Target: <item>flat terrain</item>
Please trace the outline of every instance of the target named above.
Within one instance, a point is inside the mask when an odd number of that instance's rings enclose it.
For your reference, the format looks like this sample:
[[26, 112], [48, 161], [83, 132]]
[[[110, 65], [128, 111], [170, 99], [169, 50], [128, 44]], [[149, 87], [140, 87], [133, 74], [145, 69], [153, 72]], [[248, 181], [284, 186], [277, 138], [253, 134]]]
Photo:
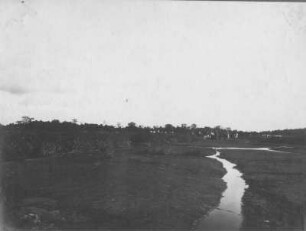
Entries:
[[213, 154], [212, 149], [168, 145], [161, 147], [145, 147], [114, 149], [110, 155], [102, 155], [98, 152], [78, 153], [69, 154], [58, 157], [37, 158], [20, 161], [10, 161], [1, 163], [2, 174], [3, 198], [6, 226], [19, 228], [35, 227], [39, 229], [48, 228], [99, 228], [103, 227], [158, 228], [185, 228], [190, 229], [195, 221], [205, 215], [209, 210], [218, 205], [222, 193], [226, 186], [221, 178], [226, 173], [220, 163], [204, 156]]
[[300, 146], [292, 148], [282, 147], [274, 148], [285, 152], [277, 152], [245, 150], [221, 150], [221, 157], [225, 158], [230, 161], [237, 164], [237, 168], [244, 174], [243, 177], [249, 186], [244, 195], [242, 212], [244, 217], [243, 227], [253, 227], [270, 228], [281, 227], [292, 228], [297, 227], [301, 228], [303, 224], [302, 220], [305, 215], [306, 201], [306, 151], [305, 147]]
[[200, 134], [205, 134], [210, 130], [204, 129], [192, 130], [178, 127], [176, 133], [163, 128], [152, 129], [137, 127], [117, 128], [99, 125], [78, 125], [69, 123], [47, 122], [37, 121], [29, 124], [13, 125], [0, 129], [0, 168], [1, 172], [0, 183], [0, 206], [1, 210], [0, 224], [5, 223], [5, 227], [44, 229], [52, 228], [56, 230], [95, 228], [169, 228], [175, 230], [182, 228], [189, 230], [197, 227], [198, 221], [203, 219], [208, 212], [218, 206], [222, 194], [226, 187], [222, 178], [226, 171], [217, 160], [204, 157], [214, 153], [213, 147], [238, 147], [242, 148], [271, 147], [282, 152], [239, 150], [221, 150], [221, 156], [236, 164], [249, 186], [242, 199], [243, 227], [259, 229], [302, 227], [302, 215], [305, 220], [306, 196], [306, 152], [304, 135], [299, 136], [298, 130], [296, 135], [289, 136], [293, 131], [283, 131], [290, 137], [267, 139], [257, 135], [240, 133], [243, 138], [229, 140], [223, 139], [203, 140]]

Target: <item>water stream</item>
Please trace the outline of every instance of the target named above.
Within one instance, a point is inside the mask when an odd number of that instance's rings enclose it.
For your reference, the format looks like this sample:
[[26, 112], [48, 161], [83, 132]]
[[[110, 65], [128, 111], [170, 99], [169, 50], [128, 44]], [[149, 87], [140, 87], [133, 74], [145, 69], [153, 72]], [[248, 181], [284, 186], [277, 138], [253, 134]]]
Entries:
[[216, 154], [207, 157], [215, 159], [222, 163], [227, 172], [223, 178], [227, 185], [226, 189], [223, 193], [219, 206], [213, 210], [205, 217], [200, 221], [197, 230], [239, 230], [241, 224], [243, 219], [241, 214], [242, 200], [243, 195], [245, 190], [248, 186], [242, 178], [242, 173], [233, 167], [237, 166], [236, 165], [224, 159], [219, 157], [220, 153], [216, 148]]
[[286, 152], [263, 147], [259, 148], [250, 148], [228, 147], [221, 147], [219, 148], [213, 148], [216, 150], [216, 154], [207, 157], [215, 159], [222, 163], [227, 172], [223, 178], [227, 186], [226, 190], [223, 193], [220, 203], [217, 208], [213, 209], [208, 215], [201, 219], [196, 230], [225, 230], [238, 231], [242, 223], [243, 219], [241, 212], [242, 204], [242, 198], [246, 188], [247, 190], [248, 186], [242, 177], [242, 173], [235, 168], [236, 165], [220, 157], [220, 150], [225, 149], [250, 150], [257, 150], [275, 152]]

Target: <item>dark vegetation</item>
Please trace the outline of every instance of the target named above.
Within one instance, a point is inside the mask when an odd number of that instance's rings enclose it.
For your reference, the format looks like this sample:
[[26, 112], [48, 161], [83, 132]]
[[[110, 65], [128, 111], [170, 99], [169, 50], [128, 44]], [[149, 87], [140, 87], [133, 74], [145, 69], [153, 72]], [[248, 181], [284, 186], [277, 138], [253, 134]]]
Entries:
[[62, 122], [55, 120], [48, 122], [38, 121], [24, 115], [21, 121], [4, 126], [0, 126], [0, 138], [1, 156], [2, 160], [21, 160], [31, 158], [38, 158], [53, 155], [59, 155], [71, 152], [96, 150], [102, 152], [111, 147], [134, 145], [149, 145], [152, 143], [195, 143], [199, 141], [203, 146], [203, 139], [207, 140], [206, 144], [215, 144], [208, 141], [219, 141], [217, 145], [224, 145], [236, 143], [249, 146], [252, 145], [258, 146], [277, 145], [304, 145], [306, 142], [306, 129], [300, 129], [282, 130], [259, 132], [246, 132], [234, 130], [217, 126], [213, 128], [207, 127], [198, 127], [194, 124], [188, 126], [184, 124], [177, 126], [170, 125], [149, 127], [137, 126], [134, 122], [130, 122], [126, 127], [101, 124], [77, 124], [76, 118], [71, 122]]
[[[137, 228], [180, 227], [190, 228], [194, 220], [204, 215], [208, 210], [217, 205], [225, 186], [221, 179], [224, 173], [220, 164], [207, 158], [200, 158], [198, 156], [172, 155], [169, 150], [169, 155], [148, 155], [146, 149], [140, 148], [136, 155], [134, 150], [115, 150], [112, 158], [104, 159], [94, 154], [90, 155], [80, 155], [72, 157], [55, 157], [31, 160], [24, 163], [10, 162], [2, 165], [7, 175], [5, 181], [1, 183], [6, 187], [6, 215], [5, 220], [12, 226], [25, 228], [29, 227], [48, 228], [90, 228], [113, 227]], [[212, 150], [201, 150], [203, 156], [211, 154]]]
[[302, 228], [305, 215], [306, 201], [306, 148], [300, 147], [296, 149], [290, 148], [278, 148], [285, 152], [254, 151], [246, 150], [221, 150], [221, 156], [236, 164], [238, 169], [244, 174], [243, 176], [249, 186], [244, 195], [243, 200], [243, 206], [242, 210], [244, 218], [243, 227], [248, 228], [252, 227], [259, 228]]
[[167, 123], [164, 127], [146, 127], [138, 126], [132, 122], [125, 127], [118, 126], [91, 124], [77, 124], [76, 121], [72, 122], [61, 122], [54, 120], [50, 122], [36, 121], [33, 118], [25, 117], [16, 123], [0, 127], [1, 157], [4, 161], [15, 160], [19, 160], [66, 154], [70, 152], [87, 151], [104, 151], [108, 148], [133, 145], [133, 146], [146, 145], [150, 145], [153, 143], [188, 143], [202, 140], [204, 135], [208, 135], [210, 140], [222, 139], [226, 139], [228, 133], [232, 136], [238, 132], [224, 129], [219, 127], [212, 128], [206, 127], [202, 128], [198, 128], [194, 125], [188, 126], [184, 124], [180, 126], [175, 127]]
[[79, 125], [74, 123], [54, 121], [46, 122], [29, 120], [1, 127], [1, 202], [4, 216], [2, 219], [7, 227], [46, 229], [53, 228], [62, 230], [68, 228], [102, 228], [109, 227], [142, 228], [177, 227], [190, 228], [194, 221], [205, 215], [209, 210], [217, 205], [225, 186], [221, 178], [226, 173], [219, 162], [204, 157], [213, 154], [213, 150], [199, 146], [193, 147], [192, 143], [196, 143], [203, 138], [194, 134], [192, 129], [186, 127], [184, 132], [173, 133], [168, 126], [164, 128], [143, 128], [131, 123], [125, 128], [104, 125], [88, 124]]
[[234, 146], [245, 147], [272, 146], [276, 149], [289, 151], [295, 153], [276, 155], [272, 153], [243, 151], [224, 151], [222, 155], [231, 161], [237, 163], [250, 187], [243, 198], [244, 227], [276, 227], [300, 225], [299, 213], [305, 203], [306, 193], [305, 170], [305, 146], [306, 129], [302, 129], [260, 132], [244, 132], [218, 126], [213, 128], [182, 125], [174, 126], [170, 124], [160, 127], [143, 127], [131, 122], [126, 127], [94, 124], [77, 124], [76, 120], [65, 122], [54, 120], [50, 122], [37, 121], [28, 117], [24, 117], [19, 122], [0, 127], [1, 202], [4, 216], [3, 220], [11, 227], [46, 229], [53, 228], [63, 229], [68, 228], [135, 227], [147, 228], [170, 227], [191, 227], [193, 222], [205, 215], [212, 208], [217, 206], [225, 186], [221, 178], [226, 173], [218, 161], [204, 157], [213, 153], [211, 146]]
[[286, 129], [284, 130], [266, 131], [258, 133], [254, 132], [248, 133], [243, 132], [241, 135], [246, 138], [251, 142], [257, 145], [273, 146], [278, 145], [286, 146], [286, 145], [290, 146], [305, 145], [306, 143], [306, 129], [305, 128], [301, 129]]

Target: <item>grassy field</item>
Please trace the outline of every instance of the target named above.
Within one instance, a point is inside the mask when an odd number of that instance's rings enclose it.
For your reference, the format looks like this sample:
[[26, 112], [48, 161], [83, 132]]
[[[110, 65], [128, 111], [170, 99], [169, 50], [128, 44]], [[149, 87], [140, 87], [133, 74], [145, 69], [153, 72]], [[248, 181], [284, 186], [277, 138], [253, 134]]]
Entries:
[[249, 186], [243, 198], [243, 207], [242, 211], [244, 216], [243, 227], [254, 227], [269, 228], [282, 227], [290, 228], [303, 226], [302, 222], [303, 216], [303, 207], [306, 208], [306, 148], [301, 146], [292, 148], [282, 147], [275, 148], [289, 153], [261, 151], [239, 150], [221, 150], [221, 157], [225, 158], [232, 162], [237, 164], [237, 168], [244, 174], [243, 176]]
[[166, 227], [171, 228], [190, 228], [195, 221], [203, 216], [212, 208], [218, 205], [222, 193], [226, 186], [221, 179], [225, 172], [220, 163], [204, 156], [213, 154], [212, 149], [165, 145], [161, 147], [137, 147], [115, 150], [109, 155], [102, 155], [98, 152], [76, 153], [59, 157], [38, 158], [29, 160], [2, 162], [1, 166], [3, 178], [1, 183], [3, 187], [4, 219], [8, 227], [15, 227], [26, 228], [35, 227], [39, 229], [48, 228], [99, 228], [103, 227], [156, 228]]
[[[185, 228], [189, 230], [212, 209], [216, 207], [226, 186], [222, 179], [226, 171], [218, 161], [204, 157], [215, 153], [211, 147], [268, 147], [268, 139], [205, 140], [190, 133], [164, 133], [152, 134], [143, 128], [123, 129], [96, 128], [91, 126], [83, 127], [72, 124], [39, 123], [38, 125], [32, 124], [4, 129], [0, 134], [0, 162], [1, 176], [0, 207], [3, 211], [2, 223], [9, 227], [63, 230], [67, 228], [141, 228]], [[243, 227], [265, 228], [278, 227], [301, 227], [302, 211], [306, 203], [306, 147], [278, 140], [270, 144], [274, 149], [287, 152], [281, 153], [262, 151], [236, 150], [221, 150], [221, 156], [236, 164], [249, 186], [243, 197]]]

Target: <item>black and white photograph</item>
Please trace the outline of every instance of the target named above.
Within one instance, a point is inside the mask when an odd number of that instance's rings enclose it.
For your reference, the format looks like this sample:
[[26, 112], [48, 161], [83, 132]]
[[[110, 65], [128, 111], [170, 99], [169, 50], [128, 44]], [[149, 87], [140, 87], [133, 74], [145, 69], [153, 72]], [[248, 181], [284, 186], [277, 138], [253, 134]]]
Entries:
[[267, 1], [109, 0], [0, 0], [0, 231], [52, 230], [151, 231], [165, 230], [199, 231], [306, 231], [306, 1]]

